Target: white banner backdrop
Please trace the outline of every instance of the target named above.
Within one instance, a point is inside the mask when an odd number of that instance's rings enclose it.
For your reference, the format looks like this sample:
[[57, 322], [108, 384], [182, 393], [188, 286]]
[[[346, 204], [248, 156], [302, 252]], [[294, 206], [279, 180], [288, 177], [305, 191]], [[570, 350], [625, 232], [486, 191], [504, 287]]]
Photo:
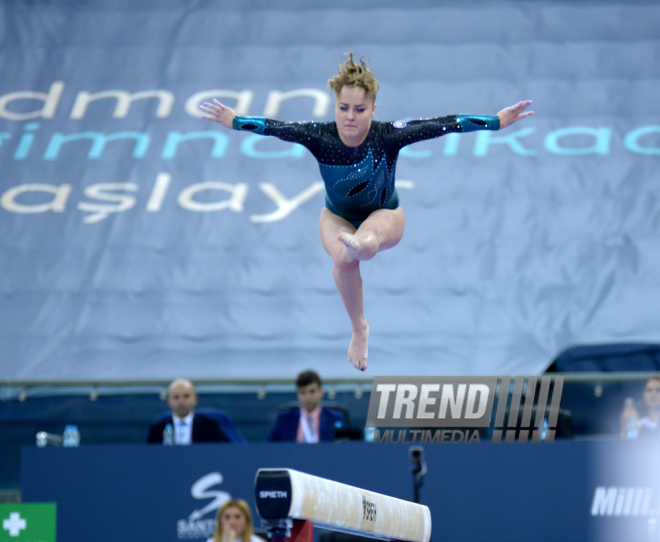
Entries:
[[660, 63], [659, 6], [654, 2], [557, 4], [553, 2], [442, 3], [417, 1], [310, 5], [305, 2], [160, 2], [152, 8], [95, 1], [79, 5], [4, 3], [0, 8], [0, 340], [0, 379], [9, 380], [189, 378], [288, 378], [311, 366], [327, 377], [357, 376], [346, 357], [351, 328], [332, 278], [332, 266], [318, 239], [318, 218], [324, 199], [316, 161], [301, 147], [200, 121], [196, 105], [215, 96], [243, 114], [272, 116], [284, 120], [333, 120], [332, 102], [325, 85], [348, 50], [366, 56], [381, 84], [376, 117], [385, 120], [464, 113], [491, 115], [521, 99], [533, 99], [535, 115], [503, 131], [453, 135], [404, 148], [397, 165], [398, 191], [408, 224], [401, 245], [362, 264], [366, 312], [371, 328], [368, 374], [525, 374], [542, 372], [564, 348], [577, 344], [660, 342]]

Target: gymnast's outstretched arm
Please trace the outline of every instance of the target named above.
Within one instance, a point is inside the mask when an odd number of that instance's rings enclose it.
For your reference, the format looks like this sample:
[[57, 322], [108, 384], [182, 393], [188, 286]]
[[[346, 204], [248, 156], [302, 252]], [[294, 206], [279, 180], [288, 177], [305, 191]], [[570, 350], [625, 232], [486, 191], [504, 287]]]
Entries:
[[319, 132], [316, 128], [319, 123], [309, 122], [285, 122], [278, 120], [254, 116], [240, 116], [232, 109], [214, 99], [213, 103], [205, 102], [199, 106], [202, 111], [212, 116], [200, 116], [200, 118], [217, 122], [228, 128], [255, 133], [260, 135], [273, 136], [282, 140], [299, 143], [309, 148], [314, 146], [314, 142], [318, 140]]
[[419, 141], [435, 138], [451, 133], [463, 133], [481, 130], [489, 130], [494, 131], [503, 129], [520, 120], [533, 114], [533, 110], [525, 113], [525, 109], [533, 102], [526, 100], [518, 103], [501, 111], [495, 116], [464, 115], [464, 114], [422, 119], [400, 120], [389, 123], [389, 131], [385, 136], [391, 150], [397, 150], [403, 147]]

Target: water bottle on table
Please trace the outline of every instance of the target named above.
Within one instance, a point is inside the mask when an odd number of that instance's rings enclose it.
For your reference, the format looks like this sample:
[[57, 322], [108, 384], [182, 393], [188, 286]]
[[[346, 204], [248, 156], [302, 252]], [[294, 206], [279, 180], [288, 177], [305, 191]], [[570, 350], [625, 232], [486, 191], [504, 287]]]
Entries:
[[167, 423], [163, 431], [163, 439], [162, 441], [163, 445], [173, 445], [174, 443], [174, 435], [173, 428], [172, 424]]
[[78, 447], [80, 443], [80, 434], [78, 429], [76, 425], [66, 425], [65, 428], [62, 439], [62, 445], [65, 447]]

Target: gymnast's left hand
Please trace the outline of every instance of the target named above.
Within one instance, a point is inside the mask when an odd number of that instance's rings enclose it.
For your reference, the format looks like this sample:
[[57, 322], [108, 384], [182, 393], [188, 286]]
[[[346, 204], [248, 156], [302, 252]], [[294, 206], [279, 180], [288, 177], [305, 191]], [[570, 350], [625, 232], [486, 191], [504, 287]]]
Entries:
[[530, 111], [524, 112], [526, 108], [530, 106], [532, 102], [531, 100], [524, 100], [526, 101], [521, 101], [514, 105], [504, 109], [496, 114], [500, 119], [500, 129], [506, 128], [515, 122], [526, 117], [533, 115], [535, 111]]
[[198, 107], [210, 116], [200, 116], [200, 118], [217, 122], [228, 128], [233, 128], [233, 118], [238, 115], [233, 109], [222, 104], [217, 100], [213, 98], [213, 103], [205, 102]]

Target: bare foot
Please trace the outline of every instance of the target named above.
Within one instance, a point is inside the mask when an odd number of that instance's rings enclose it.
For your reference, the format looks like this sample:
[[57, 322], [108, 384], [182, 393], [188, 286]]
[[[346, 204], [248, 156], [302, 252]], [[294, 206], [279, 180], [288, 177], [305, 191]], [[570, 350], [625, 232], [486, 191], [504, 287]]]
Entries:
[[340, 233], [337, 238], [341, 243], [345, 245], [342, 255], [342, 260], [348, 263], [356, 259], [361, 247], [360, 243], [358, 239], [355, 235], [347, 233]]
[[366, 320], [364, 327], [358, 330], [354, 330], [348, 352], [348, 360], [354, 365], [356, 369], [363, 371], [367, 369], [369, 326]]

